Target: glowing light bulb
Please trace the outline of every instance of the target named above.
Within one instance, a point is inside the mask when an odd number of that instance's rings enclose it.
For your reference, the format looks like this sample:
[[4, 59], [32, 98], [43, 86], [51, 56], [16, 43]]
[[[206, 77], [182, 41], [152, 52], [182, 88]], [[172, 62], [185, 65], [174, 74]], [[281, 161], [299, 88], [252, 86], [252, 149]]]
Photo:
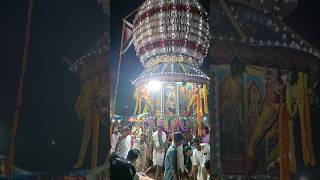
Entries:
[[161, 82], [160, 81], [152, 80], [153, 81], [149, 81], [147, 85], [147, 89], [151, 91], [159, 91], [161, 87]]

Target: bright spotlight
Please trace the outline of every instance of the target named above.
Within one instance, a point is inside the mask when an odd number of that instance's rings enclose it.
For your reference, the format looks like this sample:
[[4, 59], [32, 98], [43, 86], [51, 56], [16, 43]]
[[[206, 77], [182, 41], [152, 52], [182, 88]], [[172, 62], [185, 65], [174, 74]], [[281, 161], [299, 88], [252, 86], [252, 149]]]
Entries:
[[149, 81], [147, 85], [148, 90], [153, 91], [159, 91], [161, 87], [161, 82], [160, 81], [152, 80], [153, 81]]

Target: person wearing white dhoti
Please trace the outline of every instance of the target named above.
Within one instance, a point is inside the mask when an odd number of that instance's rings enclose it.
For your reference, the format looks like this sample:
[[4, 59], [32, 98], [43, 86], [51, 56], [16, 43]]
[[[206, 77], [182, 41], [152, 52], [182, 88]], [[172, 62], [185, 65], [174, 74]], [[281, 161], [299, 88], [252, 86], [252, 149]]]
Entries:
[[165, 151], [166, 135], [161, 126], [160, 125], [157, 129], [157, 131], [153, 133], [152, 137], [153, 149], [153, 165], [156, 166], [156, 179], [163, 179], [162, 168], [164, 160], [165, 155]]
[[137, 170], [141, 172], [144, 172], [146, 166], [147, 156], [147, 149], [146, 140], [147, 136], [144, 134], [142, 134], [140, 138], [140, 142], [139, 140], [137, 144], [137, 148], [140, 152], [140, 155], [137, 161]]
[[119, 137], [118, 142], [116, 147], [116, 151], [119, 155], [121, 158], [125, 159], [127, 157], [129, 150], [130, 152], [131, 146], [131, 137], [130, 132], [131, 134], [131, 130], [130, 128], [126, 128], [123, 133], [121, 137]]
[[116, 147], [118, 140], [120, 136], [120, 133], [119, 133], [117, 128], [115, 128], [112, 134], [111, 141], [111, 147], [110, 154], [111, 154], [116, 151]]

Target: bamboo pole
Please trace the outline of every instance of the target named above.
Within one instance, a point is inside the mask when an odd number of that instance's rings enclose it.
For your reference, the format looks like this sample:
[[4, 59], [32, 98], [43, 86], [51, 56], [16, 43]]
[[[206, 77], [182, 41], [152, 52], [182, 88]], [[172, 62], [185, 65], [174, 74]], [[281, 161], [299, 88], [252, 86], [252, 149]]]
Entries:
[[16, 103], [16, 107], [14, 116], [13, 120], [11, 136], [11, 143], [9, 149], [8, 161], [6, 165], [6, 167], [7, 173], [9, 177], [12, 177], [14, 169], [15, 148], [15, 138], [17, 130], [18, 124], [18, 122], [20, 118], [21, 110], [21, 106], [23, 98], [24, 82], [25, 77], [29, 58], [29, 50], [31, 31], [31, 21], [33, 6], [34, 0], [30, 0], [28, 6], [27, 20], [26, 27], [25, 38], [23, 54], [22, 64], [22, 68], [18, 85], [18, 91]]
[[120, 48], [119, 56], [119, 60], [117, 73], [116, 86], [114, 97], [113, 103], [112, 116], [115, 114], [116, 104], [117, 97], [118, 91], [118, 87], [119, 83], [120, 73], [122, 58], [122, 54], [121, 52], [123, 48], [124, 31], [125, 29], [125, 22], [124, 22], [127, 18], [131, 16], [136, 12], [138, 11], [140, 7], [137, 8], [124, 18], [122, 19], [123, 23], [122, 32]]
[[129, 17], [139, 10], [140, 7], [137, 8], [124, 18], [122, 19], [125, 20], [129, 18], [127, 17]]
[[113, 103], [112, 116], [114, 116], [116, 107], [116, 102], [118, 91], [118, 87], [119, 83], [120, 73], [122, 58], [122, 53], [121, 53], [123, 46], [124, 31], [125, 27], [125, 22], [123, 21], [122, 33], [121, 40], [120, 48], [119, 59], [117, 73], [116, 84], [114, 98]]

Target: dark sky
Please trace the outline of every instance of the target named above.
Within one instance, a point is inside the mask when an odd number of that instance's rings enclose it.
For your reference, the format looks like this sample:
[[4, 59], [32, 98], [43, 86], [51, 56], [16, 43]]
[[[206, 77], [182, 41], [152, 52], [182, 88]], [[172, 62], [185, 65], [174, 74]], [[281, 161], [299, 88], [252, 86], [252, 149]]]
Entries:
[[[32, 23], [32, 31], [30, 56], [25, 83], [23, 108], [22, 117], [19, 123], [16, 142], [16, 165], [29, 170], [47, 170], [53, 168], [57, 170], [67, 170], [71, 169], [77, 158], [80, 146], [82, 130], [82, 122], [78, 120], [74, 108], [74, 104], [80, 90], [80, 82], [78, 77], [68, 70], [67, 66], [61, 59], [65, 57], [76, 58], [82, 55], [101, 38], [106, 29], [106, 17], [96, 0], [34, 0], [34, 7]], [[21, 67], [27, 9], [27, 0], [2, 0], [0, 8], [0, 38], [1, 42], [0, 65], [0, 154], [7, 154], [11, 122], [15, 108], [17, 89], [17, 83]], [[48, 143], [53, 140], [57, 141], [55, 149], [51, 149]]]
[[[33, 17], [30, 62], [28, 66], [22, 116], [18, 129], [17, 140], [16, 161], [17, 165], [30, 170], [47, 170], [52, 167], [58, 170], [70, 170], [77, 158], [81, 140], [82, 122], [77, 119], [74, 107], [75, 100], [80, 90], [79, 78], [67, 69], [66, 64], [61, 61], [61, 57], [77, 57], [83, 54], [99, 40], [105, 30], [106, 20], [100, 6], [93, 0], [35, 0]], [[15, 106], [15, 98], [17, 90], [17, 83], [20, 71], [27, 5], [27, 1], [15, 0], [2, 0], [0, 8], [0, 37], [1, 43], [0, 52], [0, 154], [7, 154], [10, 128]], [[320, 49], [320, 21], [316, 19], [320, 17], [319, 5], [316, 0], [300, 0], [297, 10], [286, 19], [287, 23], [307, 40]], [[134, 79], [142, 72], [143, 68], [135, 55], [134, 48], [131, 48], [123, 59], [121, 74], [118, 106], [119, 114], [133, 113], [133, 87], [129, 81]], [[116, 65], [120, 45], [121, 19], [139, 6], [144, 1], [140, 0], [111, 0], [111, 48], [112, 52], [111, 77], [112, 82], [115, 81]], [[57, 145], [52, 151], [49, 145], [50, 140], [55, 140]], [[129, 111], [124, 111], [125, 104], [129, 106]], [[112, 93], [114, 90], [114, 82], [111, 87]], [[203, 1], [204, 3], [208, 5], [208, 1]]]

